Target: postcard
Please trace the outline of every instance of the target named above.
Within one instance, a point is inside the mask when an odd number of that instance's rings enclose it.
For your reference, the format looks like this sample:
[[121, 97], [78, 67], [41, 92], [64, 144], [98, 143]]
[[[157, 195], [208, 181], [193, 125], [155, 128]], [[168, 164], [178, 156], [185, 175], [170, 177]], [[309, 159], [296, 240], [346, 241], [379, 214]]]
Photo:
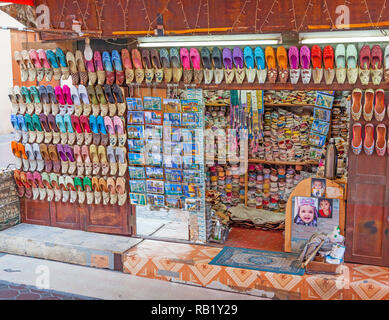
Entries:
[[164, 158], [164, 164], [165, 168], [181, 168], [182, 166], [182, 158], [181, 156], [169, 155], [165, 155]]
[[165, 199], [166, 205], [166, 207], [174, 209], [181, 209], [182, 207], [182, 201], [180, 197], [168, 196], [167, 195]]
[[161, 125], [162, 123], [162, 117], [163, 115], [161, 111], [145, 111], [144, 118], [145, 118], [145, 122], [146, 124]]
[[160, 125], [145, 125], [144, 137], [147, 139], [150, 139], [161, 140], [162, 138], [163, 127]]
[[182, 189], [182, 185], [178, 183], [174, 183], [166, 182], [165, 185], [165, 194], [168, 195], [174, 195], [178, 196], [182, 195], [183, 190]]
[[147, 194], [147, 204], [153, 206], [160, 207], [164, 207], [165, 197], [163, 195]]
[[181, 101], [178, 99], [165, 99], [163, 100], [164, 108], [164, 112], [173, 112], [171, 113], [181, 112]]
[[199, 127], [200, 125], [200, 117], [199, 113], [182, 113], [181, 118], [181, 124], [182, 126], [193, 127]]
[[323, 147], [325, 143], [327, 137], [322, 135], [311, 132], [309, 136], [309, 140], [310, 144], [319, 147]]
[[161, 110], [161, 98], [159, 97], [144, 97], [143, 100], [143, 106], [144, 110]]
[[327, 135], [329, 128], [330, 123], [318, 120], [314, 120], [312, 124], [312, 126], [311, 130], [318, 133], [322, 135]]
[[127, 116], [127, 122], [130, 124], [144, 124], [144, 112], [142, 111], [128, 111]]
[[167, 125], [174, 126], [180, 126], [181, 124], [181, 114], [179, 113], [164, 113], [164, 125], [167, 126]]
[[144, 141], [142, 140], [134, 140], [128, 139], [128, 151], [131, 152], [143, 152], [144, 148]]
[[144, 167], [132, 167], [130, 166], [128, 167], [130, 179], [145, 179], [145, 172]]
[[146, 205], [146, 199], [145, 194], [133, 193], [129, 193], [130, 199], [130, 203], [133, 205]]
[[144, 165], [144, 161], [145, 161], [144, 157], [142, 153], [128, 153], [129, 164], [132, 165]]
[[146, 167], [146, 174], [147, 178], [154, 179], [163, 179], [164, 177], [164, 172], [162, 168], [154, 167]]
[[137, 111], [138, 110], [143, 110], [142, 99], [138, 98], [128, 98], [130, 97], [126, 98], [126, 99], [128, 110], [132, 111], [133, 110]]
[[130, 186], [130, 190], [131, 192], [140, 193], [144, 193], [145, 191], [145, 181], [143, 180], [130, 180], [129, 182]]
[[181, 108], [182, 112], [199, 112], [199, 103], [197, 99], [189, 99], [187, 100], [181, 100]]
[[146, 187], [147, 193], [164, 194], [164, 181], [156, 180], [146, 180]]
[[200, 211], [201, 209], [201, 200], [199, 199], [187, 199], [189, 198], [185, 199], [185, 210], [190, 211]]
[[201, 175], [200, 171], [196, 170], [184, 170], [183, 173], [183, 181], [186, 183], [201, 183]]
[[147, 153], [145, 157], [145, 164], [148, 166], [162, 166], [163, 162], [163, 156], [162, 154], [154, 153], [150, 152], [152, 153]]
[[318, 108], [314, 108], [313, 115], [314, 118], [320, 120], [328, 122], [330, 122], [331, 118], [331, 111], [329, 110]]
[[325, 93], [319, 92], [317, 92], [316, 98], [315, 105], [321, 107], [328, 109], [332, 109], [333, 102], [334, 100], [334, 96], [329, 95]]
[[201, 192], [199, 191], [200, 187], [199, 185], [191, 184], [183, 184], [183, 192], [184, 196], [192, 198], [195, 197], [199, 197]]
[[171, 169], [165, 169], [165, 177], [166, 181], [177, 182], [182, 182], [182, 178], [183, 179], [181, 170]]
[[185, 156], [194, 155], [199, 155], [199, 147], [197, 143], [182, 143], [183, 147], [183, 152]]
[[128, 137], [129, 139], [138, 138], [143, 138], [144, 136], [144, 126], [140, 125], [127, 125]]
[[184, 156], [182, 157], [183, 167], [185, 169], [199, 169], [200, 161], [200, 157], [193, 156], [189, 155], [191, 156]]

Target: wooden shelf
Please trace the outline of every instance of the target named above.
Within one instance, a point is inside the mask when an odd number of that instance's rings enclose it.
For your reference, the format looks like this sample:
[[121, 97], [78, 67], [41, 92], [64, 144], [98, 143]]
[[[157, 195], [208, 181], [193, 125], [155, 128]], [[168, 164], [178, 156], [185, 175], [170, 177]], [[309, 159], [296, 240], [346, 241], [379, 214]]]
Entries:
[[248, 159], [248, 162], [251, 163], [261, 163], [266, 164], [285, 165], [318, 165], [319, 163], [320, 162], [312, 161], [300, 161], [302, 162], [296, 161], [273, 161], [257, 159]]
[[[265, 106], [278, 107], [316, 107], [316, 105], [312, 104], [308, 104], [298, 103], [300, 104], [294, 103], [269, 103], [265, 102], [264, 105]], [[231, 105], [226, 103], [222, 104], [207, 104], [206, 102], [205, 106], [229, 106]], [[334, 104], [333, 107], [339, 107], [342, 105], [338, 104]]]

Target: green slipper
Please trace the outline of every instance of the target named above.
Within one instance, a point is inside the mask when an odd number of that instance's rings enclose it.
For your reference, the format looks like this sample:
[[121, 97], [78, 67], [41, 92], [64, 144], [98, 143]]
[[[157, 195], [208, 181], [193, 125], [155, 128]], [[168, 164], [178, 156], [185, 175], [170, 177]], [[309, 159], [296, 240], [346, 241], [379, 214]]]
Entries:
[[33, 123], [32, 118], [30, 114], [25, 114], [24, 117], [26, 126], [27, 126], [28, 131], [35, 131], [35, 129]]
[[34, 86], [32, 86], [28, 89], [30, 90], [30, 94], [34, 99], [34, 103], [38, 103], [42, 102], [40, 100], [39, 93], [38, 89]]
[[97, 99], [95, 90], [93, 86], [89, 85], [87, 88], [87, 92], [90, 100], [92, 104], [96, 104], [95, 105], [99, 104], [98, 100]]
[[32, 123], [34, 126], [35, 130], [40, 131], [40, 132], [43, 131], [39, 117], [37, 114], [33, 114], [32, 119]]
[[87, 186], [89, 186], [89, 191], [92, 191], [92, 183], [90, 178], [88, 177], [84, 177], [83, 180], [83, 187], [86, 191], [87, 190], [86, 187]]
[[80, 177], [75, 177], [74, 180], [74, 186], [75, 186], [77, 191], [84, 191], [83, 186], [83, 185], [82, 181]]
[[22, 86], [20, 91], [22, 96], [23, 96], [26, 103], [32, 103], [32, 101], [31, 97], [30, 92], [26, 86]]

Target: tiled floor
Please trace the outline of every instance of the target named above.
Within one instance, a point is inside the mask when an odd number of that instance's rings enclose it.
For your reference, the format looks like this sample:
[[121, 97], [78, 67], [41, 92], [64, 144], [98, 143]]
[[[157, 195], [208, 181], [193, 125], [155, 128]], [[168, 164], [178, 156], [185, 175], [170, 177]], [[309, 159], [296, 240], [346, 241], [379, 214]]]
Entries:
[[123, 257], [124, 272], [131, 274], [150, 278], [189, 284], [235, 292], [241, 292], [258, 296], [263, 296], [280, 299], [353, 300], [371, 300], [389, 299], [389, 268], [352, 264], [346, 264], [341, 267], [341, 272], [338, 276], [320, 275], [308, 275], [300, 276], [234, 268], [214, 265], [208, 263], [223, 249], [201, 245], [192, 245], [150, 240], [145, 240], [125, 253]]

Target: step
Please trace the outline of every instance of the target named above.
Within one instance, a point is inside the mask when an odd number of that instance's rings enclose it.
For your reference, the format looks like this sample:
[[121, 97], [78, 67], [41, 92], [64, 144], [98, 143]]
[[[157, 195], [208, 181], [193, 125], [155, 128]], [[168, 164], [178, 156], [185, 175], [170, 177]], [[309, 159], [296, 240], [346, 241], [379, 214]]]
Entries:
[[293, 299], [314, 300], [372, 300], [389, 299], [389, 288], [387, 279], [389, 278], [389, 268], [365, 265], [351, 264], [345, 264], [341, 267], [342, 273], [338, 275], [310, 275], [306, 274], [302, 276], [236, 268], [208, 264], [223, 248], [200, 245], [163, 242], [165, 241], [145, 240], [123, 254], [123, 272], [130, 274], [155, 279], [228, 291], [235, 292], [273, 299], [289, 300]]
[[29, 224], [23, 223], [0, 232], [0, 252], [58, 261], [74, 264], [93, 267], [122, 271], [122, 254], [143, 240], [141, 239], [121, 236], [96, 233], [45, 226]]

